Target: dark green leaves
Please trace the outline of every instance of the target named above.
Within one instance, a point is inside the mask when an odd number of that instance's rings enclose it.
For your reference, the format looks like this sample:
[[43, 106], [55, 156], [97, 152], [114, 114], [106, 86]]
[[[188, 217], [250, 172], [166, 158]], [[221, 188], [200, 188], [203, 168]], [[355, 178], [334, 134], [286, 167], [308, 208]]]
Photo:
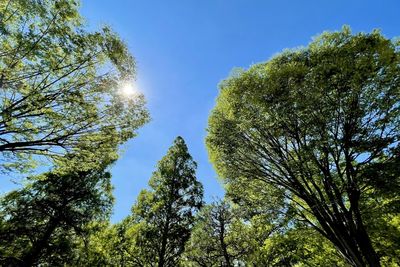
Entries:
[[0, 245], [1, 263], [6, 266], [10, 265], [28, 266], [37, 265], [41, 263], [52, 264], [72, 261], [74, 256], [73, 250], [76, 245], [76, 237], [82, 237], [87, 231], [87, 226], [91, 221], [106, 219], [111, 212], [112, 202], [110, 179], [110, 174], [102, 171], [92, 171], [60, 172], [56, 170], [36, 177], [32, 177], [29, 184], [25, 188], [11, 192], [1, 199], [0, 220]]
[[156, 264], [159, 266], [177, 266], [184, 249], [185, 243], [189, 239], [191, 230], [193, 226], [195, 213], [200, 209], [203, 203], [203, 188], [200, 182], [197, 181], [195, 174], [197, 166], [188, 152], [187, 146], [182, 138], [178, 136], [166, 155], [158, 163], [157, 168], [149, 182], [151, 190], [143, 190], [140, 194], [136, 203], [132, 209], [132, 226], [130, 232], [132, 239], [131, 243], [133, 244], [135, 250], [131, 257], [144, 266], [154, 266], [151, 264]]

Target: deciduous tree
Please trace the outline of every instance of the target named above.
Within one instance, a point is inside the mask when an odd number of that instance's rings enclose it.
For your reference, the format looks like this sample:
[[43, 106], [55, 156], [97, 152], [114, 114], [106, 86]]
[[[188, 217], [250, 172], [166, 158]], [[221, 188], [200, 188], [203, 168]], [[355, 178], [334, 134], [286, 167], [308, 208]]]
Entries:
[[398, 42], [388, 40], [378, 32], [353, 34], [346, 26], [341, 32], [326, 32], [313, 40], [307, 48], [285, 51], [265, 63], [258, 64], [245, 71], [237, 72], [221, 84], [221, 91], [209, 121], [207, 144], [211, 159], [220, 175], [227, 183], [240, 179], [257, 180], [283, 190], [285, 195], [285, 201], [292, 204], [301, 220], [305, 221], [333, 243], [347, 261], [354, 266], [380, 266], [379, 259], [365, 224], [365, 210], [361, 205], [370, 195], [367, 191], [385, 185], [399, 185], [399, 173], [390, 175], [375, 170], [391, 168], [399, 162], [400, 104], [400, 51]]
[[250, 226], [243, 224], [242, 220], [227, 201], [220, 201], [205, 206], [197, 216], [196, 224], [193, 230], [190, 241], [187, 243], [185, 255], [188, 266], [219, 266], [232, 267], [237, 265], [241, 267], [240, 263], [244, 264], [244, 260], [251, 252], [251, 239], [248, 235]]
[[110, 28], [106, 27], [99, 31], [90, 32], [85, 29], [83, 19], [79, 13], [79, 0], [5, 0], [0, 2], [0, 158], [1, 169], [24, 169], [32, 167], [32, 162], [41, 157], [52, 158], [68, 154], [80, 154], [85, 157], [85, 163], [81, 167], [89, 169], [101, 161], [112, 161], [117, 157], [116, 150], [118, 145], [135, 135], [135, 130], [149, 120], [144, 104], [144, 97], [139, 93], [129, 98], [120, 95], [118, 88], [135, 79], [135, 63], [125, 44], [121, 40]]

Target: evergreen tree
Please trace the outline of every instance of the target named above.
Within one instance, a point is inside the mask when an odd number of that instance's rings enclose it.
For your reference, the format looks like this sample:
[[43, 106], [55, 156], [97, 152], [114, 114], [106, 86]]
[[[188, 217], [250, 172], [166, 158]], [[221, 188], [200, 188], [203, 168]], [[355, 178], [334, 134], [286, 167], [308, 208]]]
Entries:
[[77, 241], [87, 233], [87, 225], [94, 220], [106, 219], [110, 214], [113, 200], [111, 195], [110, 174], [103, 171], [74, 171], [55, 170], [38, 176], [29, 178], [29, 184], [22, 189], [13, 191], [1, 198], [0, 207], [0, 266], [15, 266], [60, 265], [72, 262]]
[[133, 256], [137, 265], [148, 266], [178, 266], [181, 255], [184, 251], [185, 243], [190, 237], [191, 230], [194, 222], [195, 214], [201, 207], [203, 203], [203, 188], [200, 182], [196, 178], [195, 173], [197, 165], [193, 160], [182, 137], [177, 137], [173, 145], [168, 151], [167, 155], [162, 158], [159, 162], [157, 168], [149, 182], [151, 190], [143, 190], [140, 194], [135, 205], [133, 206], [131, 219], [133, 224], [131, 233], [133, 237], [133, 246], [136, 251]]

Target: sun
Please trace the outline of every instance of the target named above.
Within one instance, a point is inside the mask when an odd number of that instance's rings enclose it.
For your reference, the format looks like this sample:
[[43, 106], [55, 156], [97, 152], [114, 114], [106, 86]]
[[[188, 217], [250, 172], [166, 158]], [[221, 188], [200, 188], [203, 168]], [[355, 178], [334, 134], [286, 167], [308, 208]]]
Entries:
[[119, 92], [121, 95], [121, 96], [130, 98], [136, 96], [138, 93], [138, 91], [135, 85], [132, 81], [127, 81], [129, 82], [123, 82], [120, 87]]

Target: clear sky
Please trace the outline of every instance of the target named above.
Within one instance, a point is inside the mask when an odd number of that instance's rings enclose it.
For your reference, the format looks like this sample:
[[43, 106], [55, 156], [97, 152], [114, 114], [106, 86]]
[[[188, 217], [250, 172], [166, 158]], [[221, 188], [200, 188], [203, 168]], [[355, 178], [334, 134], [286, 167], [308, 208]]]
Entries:
[[262, 1], [240, 0], [162, 0], [158, 1], [144, 0], [82, 0], [82, 12], [91, 27], [99, 27], [104, 24], [109, 24], [126, 42], [137, 61], [138, 71], [138, 85], [147, 98], [152, 121], [140, 130], [138, 137], [124, 145], [121, 157], [112, 170], [116, 201], [112, 220], [116, 222], [128, 215], [139, 191], [145, 188], [158, 160], [163, 157], [176, 136], [180, 135], [186, 140], [191, 154], [198, 164], [198, 179], [204, 184], [206, 201], [210, 201], [214, 197], [223, 195], [223, 190], [209, 161], [204, 143], [208, 116], [218, 93], [218, 83], [227, 76], [234, 67], [246, 68], [255, 63], [267, 60], [272, 56], [284, 49], [307, 45], [313, 36], [327, 30], [338, 30], [345, 24], [350, 25], [354, 32], [367, 31], [378, 28], [389, 38], [400, 36], [399, 0], [362, 1], [338, 0], [334, 1], [322, 0], [308, 1], [266, 0]]

